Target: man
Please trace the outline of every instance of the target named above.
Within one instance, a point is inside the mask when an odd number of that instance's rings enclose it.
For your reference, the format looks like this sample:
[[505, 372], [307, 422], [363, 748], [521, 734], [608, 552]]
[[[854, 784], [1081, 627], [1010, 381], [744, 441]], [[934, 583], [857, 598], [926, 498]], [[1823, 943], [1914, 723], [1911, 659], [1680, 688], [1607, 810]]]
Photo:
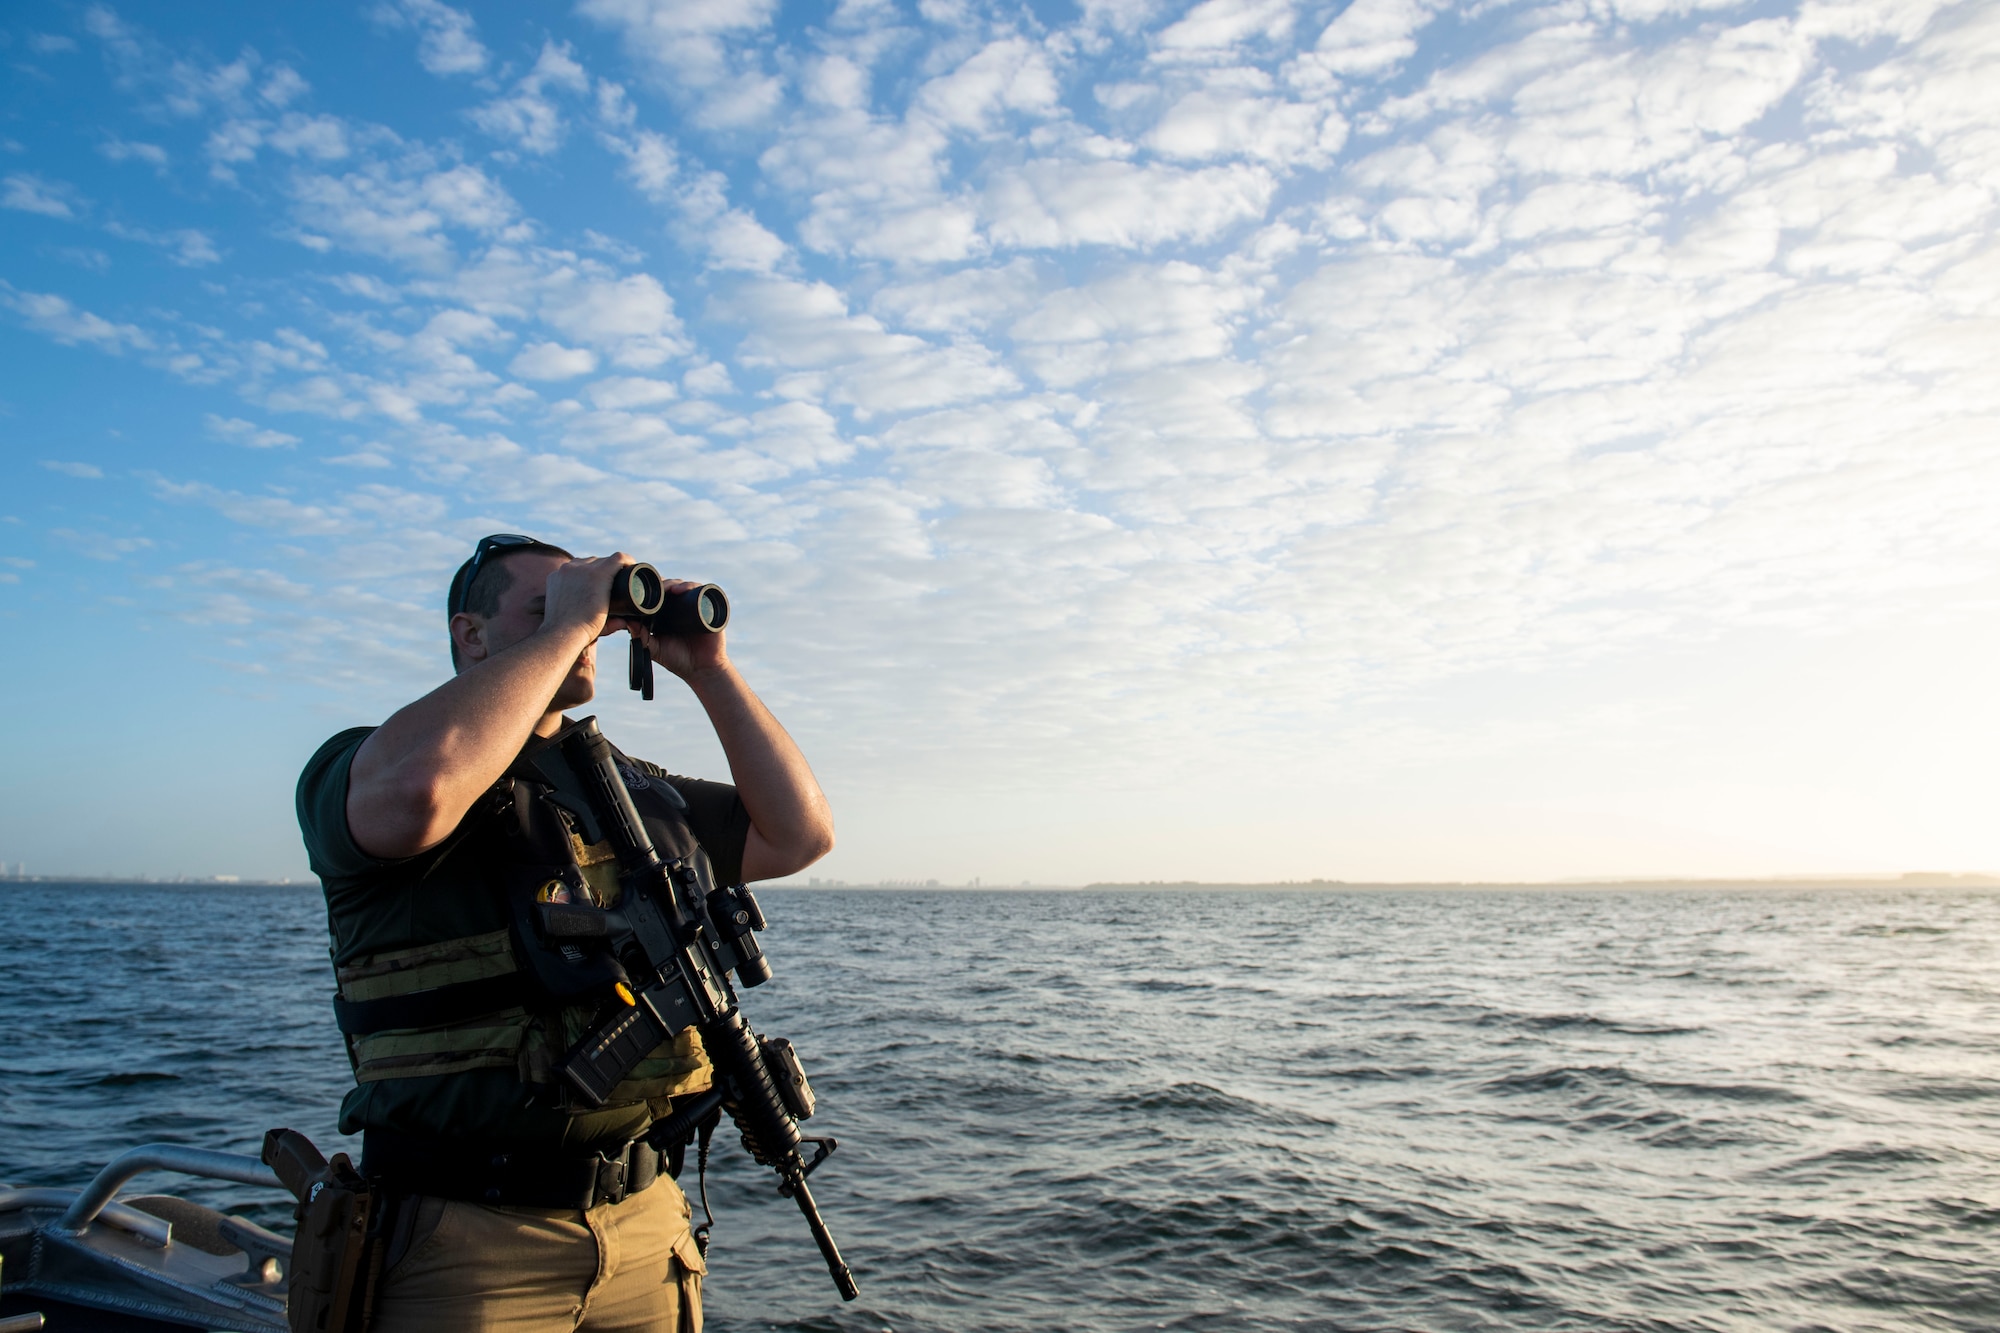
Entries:
[[699, 1330], [702, 1257], [691, 1236], [688, 1203], [671, 1177], [680, 1159], [641, 1140], [649, 1125], [710, 1084], [708, 1065], [692, 1028], [655, 1050], [599, 1108], [564, 1090], [553, 1068], [594, 1017], [590, 1006], [557, 1007], [532, 989], [518, 903], [535, 900], [613, 902], [619, 892], [608, 847], [586, 845], [573, 820], [540, 798], [527, 757], [567, 724], [562, 712], [594, 697], [597, 638], [624, 630], [692, 690], [713, 724], [736, 785], [682, 779], [620, 755], [620, 771], [664, 854], [705, 855], [720, 885], [789, 875], [821, 858], [834, 843], [830, 809], [803, 755], [730, 664], [723, 634], [654, 638], [643, 624], [608, 615], [611, 581], [627, 556], [575, 559], [559, 548], [510, 533], [485, 538], [455, 576], [447, 606], [455, 677], [375, 727], [342, 731], [316, 753], [300, 778], [297, 807], [312, 865], [326, 887], [341, 1019], [358, 1084], [343, 1101], [340, 1130], [364, 1135], [363, 1171], [396, 1199], [372, 1333], [430, 1330]]

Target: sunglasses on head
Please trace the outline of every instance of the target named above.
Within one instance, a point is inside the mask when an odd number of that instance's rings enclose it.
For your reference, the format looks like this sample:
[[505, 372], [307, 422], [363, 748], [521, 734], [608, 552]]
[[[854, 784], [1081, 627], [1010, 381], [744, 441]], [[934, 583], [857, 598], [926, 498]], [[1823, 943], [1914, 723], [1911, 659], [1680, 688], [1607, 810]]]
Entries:
[[489, 534], [480, 539], [471, 558], [461, 569], [454, 579], [448, 600], [448, 616], [454, 616], [462, 611], [471, 587], [488, 556], [497, 551], [502, 552], [524, 549], [542, 549], [561, 554], [561, 548], [521, 534]]

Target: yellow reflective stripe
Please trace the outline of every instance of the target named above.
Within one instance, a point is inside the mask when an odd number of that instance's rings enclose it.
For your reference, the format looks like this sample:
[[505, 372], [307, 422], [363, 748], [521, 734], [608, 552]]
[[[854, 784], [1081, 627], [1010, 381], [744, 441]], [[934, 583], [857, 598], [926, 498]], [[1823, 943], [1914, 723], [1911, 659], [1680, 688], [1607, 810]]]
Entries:
[[426, 1030], [395, 1030], [350, 1037], [357, 1082], [366, 1083], [387, 1079], [458, 1073], [485, 1067], [515, 1068], [534, 1017], [518, 1006], [466, 1025]]
[[409, 994], [457, 983], [484, 979], [519, 971], [506, 928], [496, 931], [374, 955], [335, 970], [340, 992], [346, 1000], [359, 1002]]

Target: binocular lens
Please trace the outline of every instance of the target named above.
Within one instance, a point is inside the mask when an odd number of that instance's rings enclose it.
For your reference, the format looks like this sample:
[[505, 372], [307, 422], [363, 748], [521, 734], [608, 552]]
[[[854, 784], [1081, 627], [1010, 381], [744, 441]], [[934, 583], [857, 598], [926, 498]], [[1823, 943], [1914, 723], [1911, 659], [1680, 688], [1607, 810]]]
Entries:
[[727, 623], [729, 611], [727, 599], [722, 590], [714, 584], [704, 584], [667, 596], [661, 609], [648, 620], [653, 633], [671, 635], [699, 635], [721, 631]]
[[630, 617], [649, 617], [658, 613], [665, 602], [664, 581], [653, 566], [641, 563], [625, 567], [613, 580], [610, 601], [611, 614]]

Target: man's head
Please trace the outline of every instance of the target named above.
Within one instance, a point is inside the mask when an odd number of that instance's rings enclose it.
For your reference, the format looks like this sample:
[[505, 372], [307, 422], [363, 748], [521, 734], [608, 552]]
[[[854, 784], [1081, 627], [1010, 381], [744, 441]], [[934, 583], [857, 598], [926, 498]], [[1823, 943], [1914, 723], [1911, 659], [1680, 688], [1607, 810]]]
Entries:
[[[573, 557], [564, 549], [529, 538], [502, 534], [482, 539], [476, 551], [455, 574], [448, 599], [449, 629], [454, 669], [461, 672], [534, 634], [541, 626], [548, 575]], [[559, 690], [552, 707], [566, 707], [588, 701], [594, 694], [595, 644], [587, 648]]]

